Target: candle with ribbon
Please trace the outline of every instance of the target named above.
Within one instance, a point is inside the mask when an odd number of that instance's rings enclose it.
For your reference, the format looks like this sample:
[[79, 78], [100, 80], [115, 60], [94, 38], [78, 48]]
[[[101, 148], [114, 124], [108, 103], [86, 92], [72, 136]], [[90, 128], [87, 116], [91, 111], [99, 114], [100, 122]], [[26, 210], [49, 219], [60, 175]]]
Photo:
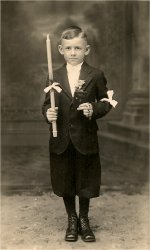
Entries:
[[[56, 89], [60, 87], [56, 86], [54, 86], [55, 84], [53, 82], [53, 78], [52, 61], [51, 48], [51, 44], [49, 36], [49, 34], [47, 34], [46, 46], [47, 50], [47, 54], [48, 68], [49, 82], [50, 86], [48, 88], [47, 87], [45, 92], [45, 89], [44, 88], [45, 93], [47, 91], [48, 92], [49, 90], [50, 94], [51, 108], [55, 109], [55, 99], [54, 90], [55, 88], [57, 92], [58, 90]], [[52, 121], [52, 131], [53, 137], [57, 137], [57, 125], [56, 121]]]

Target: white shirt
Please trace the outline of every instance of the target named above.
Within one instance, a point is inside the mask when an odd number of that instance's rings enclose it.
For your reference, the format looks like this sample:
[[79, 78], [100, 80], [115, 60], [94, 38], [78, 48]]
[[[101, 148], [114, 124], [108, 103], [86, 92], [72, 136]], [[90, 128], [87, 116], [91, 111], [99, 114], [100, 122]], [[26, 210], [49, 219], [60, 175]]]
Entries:
[[68, 78], [69, 82], [72, 95], [73, 96], [74, 96], [75, 88], [75, 84], [78, 83], [80, 73], [81, 67], [83, 63], [83, 62], [75, 66], [71, 66], [73, 65], [67, 63], [66, 69], [67, 67]]

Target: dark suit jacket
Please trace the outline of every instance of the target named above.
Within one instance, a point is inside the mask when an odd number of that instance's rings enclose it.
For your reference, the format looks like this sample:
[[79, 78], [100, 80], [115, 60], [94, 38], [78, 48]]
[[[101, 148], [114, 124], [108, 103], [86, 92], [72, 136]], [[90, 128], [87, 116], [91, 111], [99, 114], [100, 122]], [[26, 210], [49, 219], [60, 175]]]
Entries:
[[[107, 102], [101, 102], [100, 100], [103, 98], [107, 98], [107, 90], [106, 84], [107, 82], [102, 71], [99, 70], [92, 67], [85, 62], [84, 62], [81, 68], [79, 79], [82, 80], [86, 80], [83, 89], [83, 93], [79, 92], [75, 92], [74, 97], [72, 97], [68, 80], [67, 73], [66, 64], [54, 72], [54, 81], [59, 82], [63, 92], [59, 93], [55, 92], [56, 105], [58, 108], [58, 116], [57, 123], [58, 137], [54, 138], [51, 133], [50, 140], [50, 152], [54, 153], [59, 154], [63, 153], [66, 149], [71, 138], [71, 140], [74, 146], [80, 153], [85, 154], [92, 154], [98, 152], [98, 142], [97, 133], [98, 127], [95, 119], [102, 117], [108, 113], [112, 106]], [[90, 102], [93, 106], [93, 114], [91, 120], [83, 115], [83, 111], [78, 111], [77, 108], [80, 104], [85, 102]], [[47, 109], [50, 108], [50, 103], [49, 92], [45, 99], [42, 110], [47, 122], [46, 113]]]

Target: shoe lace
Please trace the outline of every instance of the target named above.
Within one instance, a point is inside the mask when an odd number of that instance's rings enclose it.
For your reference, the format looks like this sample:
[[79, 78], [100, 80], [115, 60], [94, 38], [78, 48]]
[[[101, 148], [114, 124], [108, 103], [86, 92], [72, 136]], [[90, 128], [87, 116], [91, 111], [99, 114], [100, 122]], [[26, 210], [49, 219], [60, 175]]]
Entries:
[[75, 229], [77, 226], [77, 217], [75, 216], [69, 216], [68, 219], [68, 227], [71, 229]]
[[82, 230], [91, 230], [89, 224], [89, 219], [86, 217], [80, 217], [80, 223]]

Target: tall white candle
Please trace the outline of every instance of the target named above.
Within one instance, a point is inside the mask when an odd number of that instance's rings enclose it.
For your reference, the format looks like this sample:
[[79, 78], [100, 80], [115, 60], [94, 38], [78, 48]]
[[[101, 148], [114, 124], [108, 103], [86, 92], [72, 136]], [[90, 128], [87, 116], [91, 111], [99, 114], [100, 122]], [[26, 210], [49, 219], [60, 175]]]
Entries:
[[[48, 68], [49, 80], [53, 81], [53, 77], [52, 62], [51, 47], [51, 43], [50, 41], [49, 34], [47, 34], [46, 46], [47, 48], [47, 54]], [[50, 92], [51, 108], [55, 109], [55, 100], [54, 91], [52, 88]], [[56, 121], [53, 121], [52, 123], [52, 127], [53, 137], [57, 137], [57, 126]]]
[[47, 55], [48, 67], [49, 79], [52, 80], [53, 80], [53, 76], [52, 63], [51, 47], [51, 40], [50, 42], [49, 34], [47, 34], [46, 46], [47, 48]]

